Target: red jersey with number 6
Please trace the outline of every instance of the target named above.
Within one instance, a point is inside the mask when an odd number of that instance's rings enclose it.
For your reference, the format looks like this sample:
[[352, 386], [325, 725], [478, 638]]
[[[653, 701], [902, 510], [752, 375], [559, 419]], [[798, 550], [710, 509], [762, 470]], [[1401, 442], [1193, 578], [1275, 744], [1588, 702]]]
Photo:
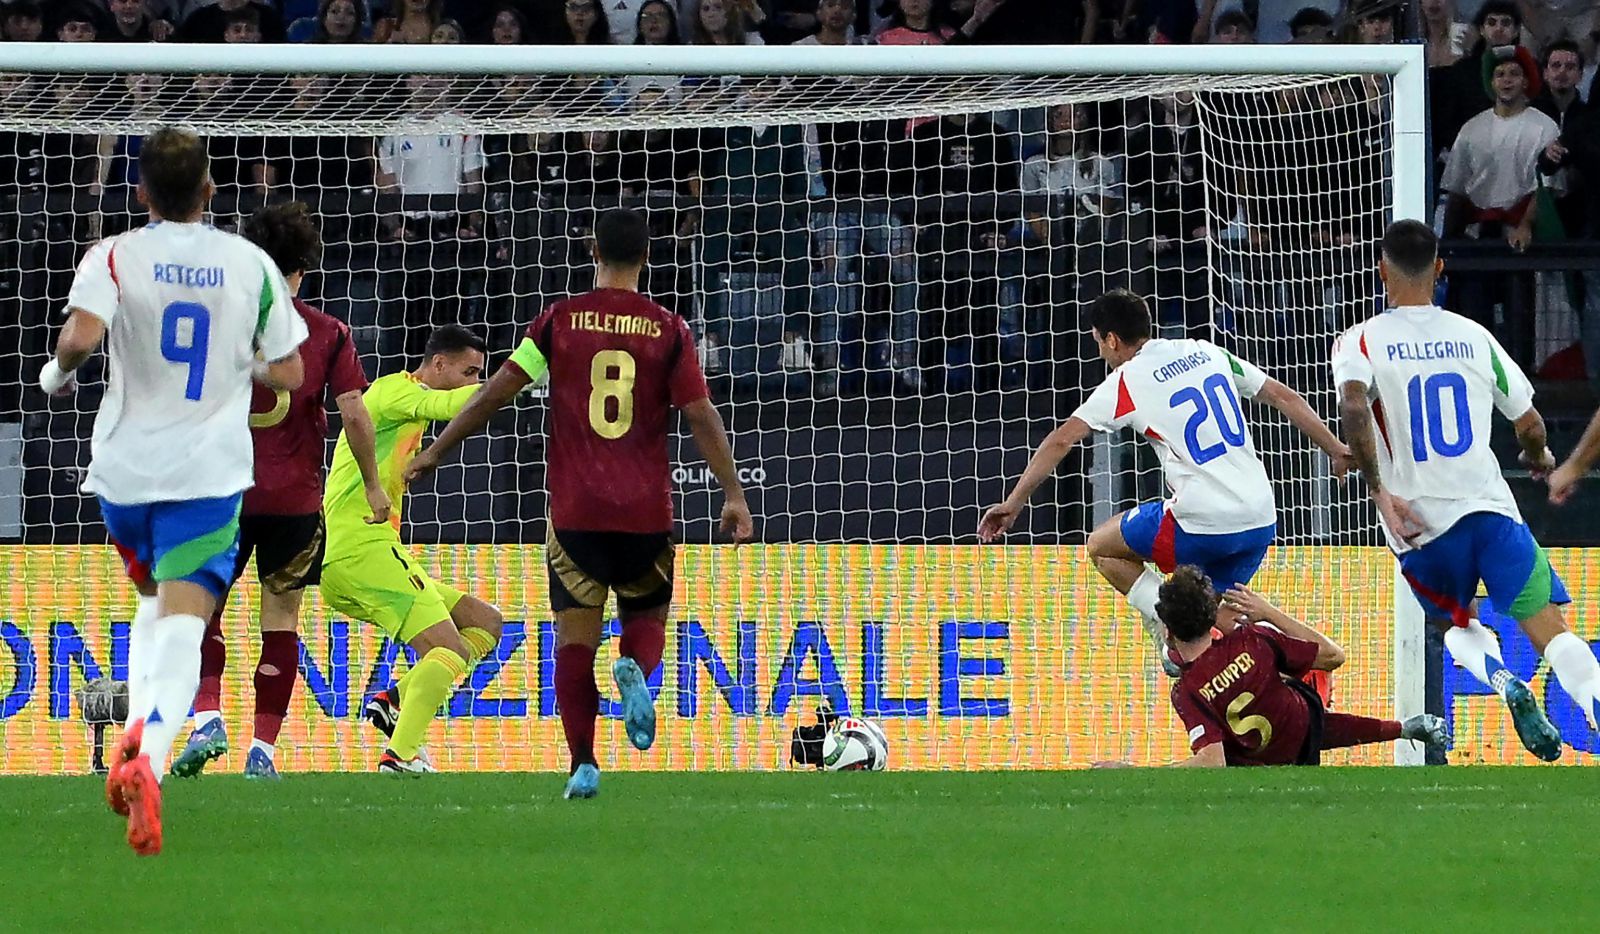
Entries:
[[1285, 677], [1300, 678], [1312, 667], [1318, 652], [1317, 644], [1289, 636], [1269, 623], [1255, 623], [1237, 627], [1219, 639], [1187, 667], [1172, 690], [1172, 704], [1188, 731], [1193, 752], [1220, 741], [1228, 765], [1291, 765], [1299, 762], [1311, 721], [1307, 698], [1285, 682]]
[[667, 444], [671, 410], [709, 396], [690, 330], [682, 318], [635, 291], [602, 289], [550, 305], [529, 327], [528, 336], [548, 362], [550, 375], [547, 479], [551, 500], [551, 523], [559, 530], [652, 533], [671, 531], [673, 518]]
[[250, 419], [254, 449], [254, 486], [244, 494], [242, 513], [248, 515], [309, 515], [321, 510], [328, 424], [327, 401], [347, 393], [364, 391], [368, 385], [347, 324], [296, 298], [293, 303], [310, 333], [299, 349], [304, 368], [304, 381], [294, 392], [275, 391], [254, 383]]

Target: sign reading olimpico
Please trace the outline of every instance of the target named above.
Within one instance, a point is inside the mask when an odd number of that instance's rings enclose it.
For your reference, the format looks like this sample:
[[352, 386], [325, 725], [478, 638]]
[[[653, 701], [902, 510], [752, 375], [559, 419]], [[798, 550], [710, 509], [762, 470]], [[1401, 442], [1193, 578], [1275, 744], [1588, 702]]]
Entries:
[[[879, 720], [890, 736], [896, 769], [1070, 768], [1113, 757], [1157, 764], [1183, 755], [1185, 742], [1143, 638], [1075, 547], [1028, 547], [794, 545], [684, 548], [666, 657], [653, 682], [664, 718], [661, 739], [647, 755], [623, 748], [615, 703], [603, 701], [611, 769], [770, 769], [787, 767], [789, 730], [811, 719], [821, 703]], [[125, 674], [131, 597], [111, 549], [102, 547], [23, 547], [0, 550], [0, 571], [10, 583], [0, 635], [0, 773], [81, 772], [89, 765], [88, 736], [71, 694], [88, 676]], [[535, 546], [439, 546], [423, 551], [443, 579], [460, 582], [503, 608], [511, 621], [496, 653], [476, 668], [430, 739], [436, 759], [448, 769], [556, 770], [564, 758], [553, 688], [554, 629], [548, 618], [542, 552]], [[287, 770], [369, 769], [381, 748], [359, 714], [363, 699], [404, 670], [406, 659], [371, 627], [329, 616], [313, 600], [305, 615], [301, 679], [279, 747]], [[1344, 592], [1379, 578], [1391, 559], [1381, 548], [1276, 548], [1257, 582], [1347, 646], [1350, 660], [1335, 681], [1334, 706], [1363, 714], [1388, 714], [1391, 676], [1389, 594]], [[1457, 739], [1453, 756], [1464, 761], [1525, 763], [1499, 703], [1449, 679]], [[254, 628], [240, 608], [256, 604], [252, 583], [234, 596], [225, 625], [233, 665], [224, 684], [226, 714], [234, 724], [247, 722], [249, 670], [256, 653]], [[1585, 737], [1579, 712], [1542, 678], [1534, 681], [1566, 737]], [[1536, 658], [1510, 625], [1500, 626], [1509, 665], [1532, 680]], [[1551, 559], [1570, 582], [1593, 581], [1584, 552], [1556, 551]], [[1385, 747], [1331, 755], [1332, 762], [1374, 764], [1388, 760]]]

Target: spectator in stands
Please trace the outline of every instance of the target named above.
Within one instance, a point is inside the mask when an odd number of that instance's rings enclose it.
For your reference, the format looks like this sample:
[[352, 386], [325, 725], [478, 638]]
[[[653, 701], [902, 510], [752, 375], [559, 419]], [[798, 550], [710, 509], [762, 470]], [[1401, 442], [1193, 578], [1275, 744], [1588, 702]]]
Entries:
[[[1121, 198], [1121, 173], [1113, 158], [1102, 151], [1102, 133], [1097, 121], [1091, 115], [1094, 105], [1080, 103], [1056, 105], [1050, 112], [1045, 150], [1024, 160], [1021, 170], [1021, 190], [1028, 195], [1043, 195], [1064, 200], [1059, 210], [1069, 217], [1085, 212], [1100, 215], [1109, 213]], [[1039, 232], [1041, 239], [1050, 239], [1044, 233]], [[1050, 216], [1061, 216], [1056, 210]]]
[[5, 41], [39, 41], [45, 31], [40, 8], [36, 0], [19, 0], [6, 6], [3, 12], [3, 29]]
[[[1568, 235], [1600, 240], [1600, 108], [1591, 106], [1574, 114], [1564, 127], [1558, 145], [1546, 151], [1547, 158], [1553, 154], [1555, 164], [1565, 170], [1570, 184], [1578, 193], [1576, 201], [1562, 204], [1569, 211], [1563, 216]], [[1581, 271], [1583, 287], [1581, 334], [1587, 376], [1596, 395], [1600, 395], [1600, 269], [1586, 268]], [[1547, 166], [1542, 159], [1541, 170]]]
[[1568, 119], [1594, 106], [1585, 102], [1578, 93], [1578, 85], [1586, 64], [1579, 46], [1574, 42], [1562, 39], [1550, 44], [1544, 51], [1542, 73], [1544, 89], [1533, 102], [1532, 106], [1550, 117], [1564, 130]]
[[384, 17], [376, 21], [373, 28], [373, 41], [377, 43], [429, 44], [442, 19], [442, 0], [395, 0], [395, 5], [390, 16]]
[[[696, 228], [697, 208], [690, 206], [701, 194], [703, 184], [700, 167], [702, 149], [699, 130], [653, 128], [623, 131], [617, 144], [622, 153], [620, 172], [625, 196], [646, 199], [644, 210], [655, 240], [646, 270], [647, 292], [664, 305], [675, 310], [687, 307], [692, 267], [686, 249]], [[670, 78], [657, 78], [636, 91], [636, 106], [640, 111], [672, 106], [678, 90]], [[652, 1], [641, 8], [641, 14], [657, 5]]]
[[[904, 120], [870, 120], [817, 125], [819, 166], [825, 197], [810, 218], [815, 265], [812, 275], [815, 320], [811, 335], [817, 349], [818, 391], [829, 396], [838, 388], [841, 371], [849, 375], [845, 389], [856, 390], [862, 369], [895, 369], [899, 383], [910, 389], [921, 384], [917, 358], [920, 323], [915, 225], [906, 208], [916, 190]], [[868, 323], [860, 316], [865, 308], [865, 274], [881, 267], [863, 262], [869, 257], [884, 260], [889, 279], [889, 335], [859, 334], [866, 346], [852, 338]]]
[[1461, 58], [1470, 43], [1472, 28], [1457, 20], [1454, 0], [1422, 0], [1420, 7], [1423, 36], [1426, 47], [1427, 63], [1429, 68], [1443, 68], [1453, 64]]
[[461, 44], [464, 40], [465, 35], [462, 26], [456, 21], [452, 19], [442, 19], [430, 39], [430, 44], [442, 45]]
[[56, 40], [62, 42], [97, 42], [99, 17], [95, 9], [86, 3], [68, 3], [60, 13], [56, 27]]
[[527, 17], [522, 10], [513, 4], [503, 3], [494, 9], [487, 35], [490, 44], [501, 45], [517, 45], [529, 43], [532, 37]]
[[[1341, 0], [1220, 0], [1201, 0], [1199, 15], [1193, 26], [1192, 41], [1198, 43], [1212, 42], [1221, 25], [1221, 18], [1231, 13], [1243, 14], [1248, 24], [1248, 32], [1254, 42], [1273, 44], [1287, 43], [1292, 40], [1291, 19], [1304, 8], [1316, 8], [1333, 18], [1341, 13]], [[1352, 6], [1359, 5], [1363, 0], [1352, 0]]]
[[612, 34], [606, 12], [599, 0], [564, 0], [564, 29], [557, 34], [557, 43], [571, 45], [601, 45], [610, 43]]
[[696, 11], [692, 29], [692, 43], [699, 45], [764, 45], [764, 40], [749, 18], [750, 10], [760, 11], [760, 6], [751, 0], [741, 3], [737, 0], [701, 0]]
[[683, 43], [679, 28], [677, 7], [669, 0], [646, 0], [639, 6], [634, 43], [640, 45], [678, 45]]
[[193, 9], [178, 27], [177, 37], [180, 41], [191, 42], [218, 43], [223, 41], [230, 14], [246, 9], [252, 9], [257, 13], [262, 42], [277, 43], [285, 41], [286, 33], [281, 15], [268, 3], [257, 0], [218, 0], [215, 4]]
[[1333, 18], [1322, 9], [1315, 7], [1305, 7], [1298, 11], [1290, 21], [1291, 42], [1299, 44], [1326, 44], [1333, 42]]
[[223, 42], [230, 44], [260, 44], [263, 40], [262, 24], [260, 12], [252, 6], [246, 6], [228, 14], [224, 23]]
[[999, 366], [1005, 386], [1021, 383], [1024, 340], [1019, 273], [1013, 266], [1017, 256], [1010, 232], [1022, 218], [1003, 206], [1001, 194], [1016, 196], [1019, 183], [1012, 139], [987, 116], [952, 114], [917, 126], [912, 132], [912, 162], [923, 204], [919, 206], [918, 250], [925, 258], [922, 295], [934, 294], [928, 305], [943, 312], [941, 326], [934, 329], [934, 350], [946, 339], [946, 361], [954, 355], [958, 373], [965, 359], [984, 366], [984, 384], [993, 384], [992, 371]]
[[1523, 21], [1517, 4], [1511, 0], [1488, 0], [1479, 9], [1474, 24], [1480, 38], [1470, 52], [1454, 64], [1430, 73], [1429, 89], [1432, 126], [1431, 138], [1435, 147], [1446, 150], [1452, 146], [1463, 125], [1471, 118], [1487, 109], [1488, 101], [1483, 97], [1484, 70], [1497, 60], [1494, 49], [1517, 46]]
[[1352, 35], [1346, 40], [1355, 44], [1394, 44], [1398, 32], [1401, 0], [1368, 0], [1368, 2], [1353, 5], [1350, 18], [1353, 22]]
[[1600, 28], [1600, 5], [1593, 0], [1523, 0], [1520, 5], [1525, 18], [1525, 27], [1530, 39], [1530, 44], [1537, 48], [1545, 48], [1556, 40], [1588, 35]]
[[[1210, 330], [1211, 310], [1204, 300], [1208, 287], [1205, 278], [1204, 242], [1212, 230], [1206, 207], [1205, 171], [1198, 111], [1194, 95], [1186, 91], [1157, 100], [1148, 125], [1135, 127], [1127, 141], [1127, 189], [1130, 202], [1148, 211], [1152, 245], [1157, 258], [1153, 293], [1162, 297], [1162, 319], [1181, 318], [1192, 336]], [[1218, 204], [1217, 217], [1232, 217], [1232, 204]]]
[[321, 0], [309, 41], [314, 43], [329, 44], [357, 43], [366, 41], [366, 13], [364, 0]]
[[849, 45], [862, 44], [867, 40], [856, 33], [855, 24], [857, 13], [855, 0], [819, 0], [816, 6], [815, 32], [793, 43], [797, 45]]
[[[1007, 4], [1008, 0], [955, 0], [951, 6], [951, 12], [959, 17], [965, 16], [962, 24], [948, 40], [947, 44], [965, 44], [987, 41], [979, 37], [986, 35], [988, 26], [996, 13]], [[1091, 41], [1090, 35], [1097, 22], [1087, 18], [1090, 14], [1098, 16], [1098, 0], [1090, 0], [1094, 10], [1088, 10], [1080, 5], [1077, 10], [1085, 20], [1082, 34], [1085, 45]], [[1072, 4], [1064, 4], [1058, 14], [1062, 20], [1070, 19], [1074, 14]]]
[[1186, 41], [1195, 33], [1198, 18], [1196, 4], [1190, 0], [1121, 0], [1121, 11], [1112, 32], [1119, 41], [1135, 43], [1165, 44]]
[[[1477, 225], [1480, 239], [1502, 235], [1513, 250], [1522, 251], [1532, 242], [1537, 214], [1538, 158], [1560, 135], [1554, 120], [1529, 106], [1530, 93], [1537, 95], [1541, 82], [1537, 63], [1529, 51], [1518, 46], [1509, 56], [1495, 63], [1488, 75], [1494, 101], [1492, 108], [1472, 118], [1462, 129], [1446, 162], [1440, 185], [1448, 196], [1443, 228], [1445, 237], [1463, 237], [1469, 225]], [[1451, 295], [1461, 312], [1492, 328], [1495, 303], [1504, 304], [1504, 337], [1509, 351], [1520, 364], [1530, 365], [1532, 354], [1533, 278], [1531, 274], [1458, 276]]]
[[955, 29], [943, 22], [932, 0], [896, 0], [897, 5], [887, 25], [875, 38], [878, 45], [942, 45], [955, 35]]
[[796, 44], [802, 39], [813, 35], [818, 27], [817, 5], [816, 0], [767, 0], [771, 7], [771, 14], [767, 20], [764, 37], [769, 44]]
[[171, 22], [151, 15], [147, 7], [146, 0], [107, 0], [111, 27], [104, 36], [105, 41], [129, 42], [166, 41], [176, 29]]
[[1248, 15], [1241, 10], [1229, 10], [1217, 17], [1210, 38], [1210, 44], [1255, 44], [1254, 24]]

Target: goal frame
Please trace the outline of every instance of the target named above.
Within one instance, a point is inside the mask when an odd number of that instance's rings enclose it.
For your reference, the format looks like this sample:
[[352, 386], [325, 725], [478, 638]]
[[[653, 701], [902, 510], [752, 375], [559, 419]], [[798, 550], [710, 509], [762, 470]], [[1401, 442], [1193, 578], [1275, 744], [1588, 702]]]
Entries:
[[[1323, 76], [1381, 74], [1390, 77], [1393, 92], [1391, 218], [1428, 220], [1428, 170], [1425, 49], [1420, 45], [1011, 46], [855, 47], [803, 46], [768, 47], [610, 46], [349, 45], [336, 47], [334, 63], [327, 59], [334, 47], [315, 45], [273, 45], [6, 43], [0, 46], [0, 70], [41, 73], [115, 73], [152, 71], [181, 74], [224, 72], [286, 75], [294, 73], [548, 75], [621, 74], [656, 76], [696, 75], [821, 76], [837, 74], [871, 76], [1050, 75], [1290, 75]], [[1425, 711], [1425, 623], [1422, 610], [1395, 566], [1393, 580], [1395, 717], [1403, 719]], [[1423, 752], [1410, 742], [1396, 742], [1393, 757], [1397, 765], [1423, 764]]]

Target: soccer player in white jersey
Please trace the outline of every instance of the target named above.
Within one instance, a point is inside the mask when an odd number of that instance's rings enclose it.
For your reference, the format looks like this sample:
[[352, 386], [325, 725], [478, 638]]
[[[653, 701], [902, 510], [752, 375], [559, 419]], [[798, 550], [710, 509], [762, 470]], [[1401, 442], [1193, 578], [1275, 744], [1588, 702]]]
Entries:
[[1542, 417], [1533, 404], [1532, 384], [1490, 333], [1479, 324], [1432, 305], [1436, 278], [1444, 266], [1437, 256], [1437, 237], [1427, 225], [1407, 219], [1390, 225], [1383, 238], [1380, 273], [1386, 285], [1390, 310], [1351, 328], [1334, 345], [1332, 364], [1346, 437], [1375, 502], [1404, 577], [1431, 619], [1445, 627], [1445, 643], [1457, 663], [1494, 690], [1506, 701], [1522, 743], [1540, 759], [1559, 759], [1561, 739], [1527, 686], [1505, 668], [1496, 635], [1473, 617], [1480, 581], [1495, 609], [1515, 618], [1594, 729], [1600, 709], [1600, 665], [1585, 642], [1567, 629], [1560, 606], [1571, 599], [1522, 517], [1489, 443], [1494, 411], [1512, 421], [1525, 464], [1539, 474], [1555, 467]]
[[111, 808], [127, 817], [127, 841], [141, 856], [159, 853], [162, 839], [160, 779], [174, 740], [184, 725], [198, 685], [201, 641], [207, 619], [230, 584], [236, 554], [242, 493], [253, 480], [252, 440], [248, 421], [253, 377], [271, 388], [293, 391], [304, 378], [297, 347], [308, 334], [274, 261], [247, 240], [200, 223], [213, 190], [204, 142], [187, 131], [165, 128], [143, 138], [138, 199], [150, 209], [150, 225], [97, 243], [83, 258], [68, 297], [68, 320], [39, 384], [50, 395], [71, 391], [74, 372], [105, 338], [110, 377], [92, 435], [92, 456], [83, 490], [96, 494], [109, 534], [141, 596], [129, 637], [129, 719], [114, 752], [105, 788]]
[[1090, 323], [1102, 357], [1113, 369], [1108, 378], [1041, 444], [1006, 501], [987, 510], [979, 525], [979, 538], [989, 542], [1012, 527], [1028, 498], [1054, 471], [1063, 457], [1092, 431], [1112, 432], [1128, 426], [1149, 440], [1160, 458], [1170, 498], [1142, 504], [1103, 524], [1090, 535], [1086, 547], [1097, 569], [1140, 612], [1164, 669], [1175, 678], [1176, 666], [1167, 655], [1164, 629], [1155, 611], [1163, 575], [1184, 564], [1201, 567], [1220, 593], [1251, 581], [1275, 535], [1275, 498], [1238, 400], [1240, 395], [1278, 408], [1332, 459], [1335, 477], [1349, 470], [1349, 451], [1298, 393], [1215, 344], [1199, 340], [1153, 338], [1149, 310], [1141, 297], [1122, 289], [1100, 295], [1090, 308]]

